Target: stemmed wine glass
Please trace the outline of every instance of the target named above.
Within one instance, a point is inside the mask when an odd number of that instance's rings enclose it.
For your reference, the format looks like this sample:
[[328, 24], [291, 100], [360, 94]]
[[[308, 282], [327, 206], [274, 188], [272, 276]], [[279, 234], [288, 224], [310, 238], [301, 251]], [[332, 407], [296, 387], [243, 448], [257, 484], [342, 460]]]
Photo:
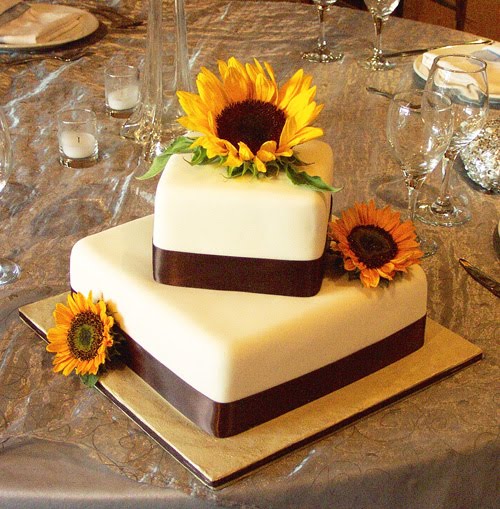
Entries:
[[369, 70], [376, 71], [387, 70], [392, 68], [396, 65], [388, 61], [383, 57], [381, 45], [381, 40], [383, 24], [389, 17], [391, 13], [395, 10], [398, 5], [400, 0], [363, 0], [366, 6], [372, 15], [375, 29], [375, 43], [373, 49], [373, 53], [371, 57], [364, 61], [360, 62], [361, 67]]
[[[2, 192], [6, 184], [11, 171], [11, 156], [12, 152], [11, 143], [7, 122], [3, 112], [0, 108], [0, 193]], [[4, 258], [0, 258], [0, 286], [14, 281], [20, 275], [20, 268], [16, 263]]]
[[443, 159], [442, 174], [442, 181], [439, 195], [432, 204], [423, 204], [418, 208], [417, 217], [425, 223], [443, 226], [458, 226], [470, 220], [471, 214], [467, 208], [457, 203], [450, 194], [450, 178], [452, 169], [461, 150], [465, 148], [478, 135], [485, 124], [488, 110], [488, 87], [485, 62], [475, 57], [464, 55], [448, 55], [436, 58], [430, 70], [426, 85], [425, 90], [436, 91], [446, 95], [451, 99], [454, 119], [454, 130], [451, 142]]
[[311, 51], [302, 53], [302, 58], [309, 61], [323, 63], [333, 62], [342, 60], [345, 55], [341, 52], [330, 49], [326, 39], [325, 24], [324, 20], [325, 12], [328, 12], [331, 5], [335, 4], [337, 0], [312, 0], [317, 5], [319, 18], [319, 26], [320, 30], [317, 44], [317, 48]]
[[[387, 138], [393, 154], [400, 165], [403, 173], [408, 193], [408, 205], [409, 219], [414, 221], [418, 192], [426, 177], [436, 166], [443, 156], [450, 142], [453, 131], [453, 120], [451, 100], [444, 95], [436, 92], [417, 90], [411, 90], [396, 94], [390, 102], [387, 119]], [[417, 235], [420, 247], [426, 257], [435, 253], [437, 245], [434, 241], [425, 239], [421, 235]]]

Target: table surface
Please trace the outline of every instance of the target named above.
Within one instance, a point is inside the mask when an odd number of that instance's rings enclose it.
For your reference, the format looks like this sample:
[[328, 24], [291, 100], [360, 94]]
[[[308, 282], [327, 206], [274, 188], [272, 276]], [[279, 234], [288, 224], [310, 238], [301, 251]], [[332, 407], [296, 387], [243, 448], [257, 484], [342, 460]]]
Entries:
[[[70, 248], [80, 238], [152, 212], [156, 181], [138, 181], [135, 177], [145, 170], [140, 146], [118, 137], [122, 121], [105, 115], [103, 71], [111, 59], [140, 65], [144, 59], [146, 29], [118, 30], [110, 27], [104, 37], [92, 46], [93, 55], [69, 64], [51, 60], [0, 69], [0, 96], [11, 126], [14, 148], [14, 171], [0, 201], [2, 254], [18, 261], [23, 271], [19, 281], [0, 289], [1, 338], [0, 349], [0, 506], [5, 507], [158, 507], [333, 508], [495, 507], [498, 482], [498, 353], [499, 305], [495, 297], [468, 277], [457, 262], [463, 256], [500, 279], [500, 268], [493, 237], [499, 220], [498, 197], [482, 192], [459, 171], [454, 176], [453, 189], [470, 206], [474, 218], [467, 225], [452, 229], [421, 226], [441, 244], [438, 253], [422, 263], [429, 280], [428, 316], [484, 349], [484, 360], [412, 396], [286, 456], [216, 493], [203, 486], [103, 396], [81, 385], [77, 378], [54, 375], [43, 342], [17, 319], [19, 306], [68, 290]], [[422, 85], [412, 74], [412, 58], [400, 59], [392, 72], [374, 73], [361, 69], [355, 62], [369, 53], [373, 32], [370, 16], [365, 12], [333, 7], [327, 17], [328, 35], [346, 52], [343, 63], [320, 65], [301, 61], [300, 53], [316, 43], [317, 21], [314, 7], [297, 3], [203, 1], [187, 2], [188, 35], [192, 78], [202, 65], [214, 68], [216, 59], [257, 57], [272, 63], [281, 81], [301, 66], [314, 77], [318, 100], [326, 105], [319, 121], [334, 151], [335, 183], [345, 188], [334, 197], [334, 212], [368, 198], [404, 209], [406, 200], [398, 166], [389, 153], [385, 139], [386, 99], [365, 92], [366, 85], [393, 90]], [[78, 170], [61, 167], [58, 161], [56, 111], [75, 106], [93, 108], [99, 121], [100, 160], [94, 167]], [[473, 35], [392, 17], [384, 29], [384, 47], [392, 50], [472, 40]], [[168, 84], [173, 73], [173, 3], [165, 2], [165, 80]], [[145, 19], [147, 4], [126, 0], [112, 3], [129, 14]], [[435, 193], [440, 178], [436, 171], [425, 186], [424, 195]]]

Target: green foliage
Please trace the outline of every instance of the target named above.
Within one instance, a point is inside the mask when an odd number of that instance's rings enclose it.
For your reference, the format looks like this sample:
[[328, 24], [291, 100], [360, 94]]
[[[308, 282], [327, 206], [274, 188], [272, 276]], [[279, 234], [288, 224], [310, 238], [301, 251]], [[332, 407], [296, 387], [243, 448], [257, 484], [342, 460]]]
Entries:
[[194, 152], [191, 146], [194, 140], [187, 137], [181, 136], [172, 142], [163, 153], [155, 157], [149, 170], [144, 175], [137, 177], [140, 180], [146, 180], [154, 177], [163, 171], [168, 161], [173, 154]]
[[[253, 161], [246, 161], [238, 167], [226, 167], [226, 174], [228, 178], [235, 178], [250, 174], [257, 178], [270, 177], [276, 176], [280, 171], [284, 172], [293, 184], [317, 191], [328, 191], [334, 193], [339, 191], [343, 188], [336, 188], [328, 185], [318, 176], [313, 176], [304, 171], [297, 171], [299, 167], [307, 165], [294, 155], [290, 157], [281, 157], [273, 161], [266, 163], [266, 173], [259, 172], [256, 165]], [[206, 149], [200, 146], [192, 147], [194, 140], [196, 139], [182, 136], [172, 142], [163, 153], [155, 158], [149, 170], [143, 175], [137, 178], [141, 180], [151, 179], [163, 171], [168, 161], [173, 154], [188, 153], [193, 153], [190, 163], [193, 166], [212, 164], [224, 166], [228, 158], [220, 156], [209, 158]]]
[[87, 386], [91, 388], [94, 388], [99, 379], [99, 375], [87, 374], [85, 375], [80, 375], [80, 378], [83, 383]]

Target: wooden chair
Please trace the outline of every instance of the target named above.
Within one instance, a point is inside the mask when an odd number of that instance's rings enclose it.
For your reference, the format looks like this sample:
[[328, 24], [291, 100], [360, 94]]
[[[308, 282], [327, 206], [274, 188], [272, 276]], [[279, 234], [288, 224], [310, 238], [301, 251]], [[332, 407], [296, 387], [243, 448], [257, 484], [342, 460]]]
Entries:
[[455, 28], [462, 31], [464, 30], [466, 18], [467, 0], [430, 0], [455, 12]]

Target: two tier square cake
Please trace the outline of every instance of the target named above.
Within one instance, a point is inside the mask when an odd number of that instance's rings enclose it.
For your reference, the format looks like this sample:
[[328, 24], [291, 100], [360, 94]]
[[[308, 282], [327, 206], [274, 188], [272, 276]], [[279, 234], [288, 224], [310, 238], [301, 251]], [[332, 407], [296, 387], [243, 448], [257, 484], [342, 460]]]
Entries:
[[[366, 223], [352, 238], [364, 252], [375, 234], [387, 248], [382, 257], [381, 277], [392, 279], [398, 263], [404, 274], [387, 287], [365, 288], [359, 281], [325, 271], [325, 254], [328, 243], [327, 230], [332, 206], [333, 160], [331, 147], [315, 139], [323, 133], [310, 125], [322, 108], [315, 103], [311, 79], [300, 70], [282, 87], [278, 87], [271, 67], [258, 63], [243, 65], [234, 59], [219, 63], [221, 81], [205, 68], [198, 79], [199, 94], [178, 93], [187, 115], [180, 120], [187, 129], [201, 133], [192, 139], [180, 137], [153, 166], [163, 170], [157, 189], [154, 214], [80, 240], [72, 249], [70, 272], [72, 290], [104, 299], [127, 340], [126, 364], [182, 414], [211, 435], [226, 437], [241, 433], [351, 383], [407, 355], [424, 345], [427, 287], [425, 274], [417, 264], [408, 268], [408, 255], [401, 255], [389, 234], [379, 235], [380, 228]], [[397, 223], [383, 212], [378, 216], [392, 226]], [[406, 245], [413, 244], [404, 227], [402, 231]], [[379, 272], [373, 271], [372, 278], [379, 279]]]

